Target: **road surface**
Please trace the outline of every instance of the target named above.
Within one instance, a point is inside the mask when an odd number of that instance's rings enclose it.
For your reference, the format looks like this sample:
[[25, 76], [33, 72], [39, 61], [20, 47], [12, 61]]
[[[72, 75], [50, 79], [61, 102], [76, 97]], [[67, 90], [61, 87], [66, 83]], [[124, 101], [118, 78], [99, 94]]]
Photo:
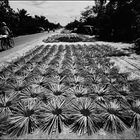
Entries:
[[[54, 34], [58, 34], [60, 33], [62, 29], [61, 29], [54, 32], [49, 32], [51, 33], [46, 32], [29, 35], [20, 36], [15, 38], [15, 47], [11, 49], [1, 52], [0, 53], [0, 69], [2, 68], [1, 66], [7, 62], [11, 61], [11, 60], [15, 59], [19, 56], [22, 56], [24, 53], [33, 48], [37, 45], [46, 44], [42, 42], [42, 40], [47, 38], [47, 37], [52, 35]], [[113, 57], [111, 58], [115, 63], [117, 65], [120, 67], [120, 71], [123, 72], [127, 71], [133, 73], [132, 77], [140, 77], [140, 56], [135, 54], [128, 56], [117, 57]], [[108, 45], [114, 47], [118, 49], [122, 49], [127, 48], [128, 50], [128, 48], [133, 46], [132, 44], [116, 43], [105, 42], [101, 41], [96, 41], [97, 42], [92, 42], [95, 46], [96, 44], [101, 45]], [[63, 44], [65, 44], [64, 41]], [[62, 42], [61, 43], [62, 45]]]
[[4, 61], [6, 61], [10, 58], [14, 57], [15, 54], [18, 53], [20, 52], [18, 51], [22, 52], [20, 51], [26, 49], [24, 48], [28, 49], [32, 47], [36, 47], [34, 46], [41, 44], [43, 39], [45, 39], [49, 36], [54, 35], [52, 34], [56, 34], [60, 32], [61, 32], [61, 28], [60, 30], [56, 30], [55, 32], [49, 32], [51, 33], [46, 32], [34, 34], [29, 35], [19, 36], [15, 38], [14, 39], [15, 44], [14, 48], [9, 49], [5, 51], [0, 52], [0, 61], [1, 65]]

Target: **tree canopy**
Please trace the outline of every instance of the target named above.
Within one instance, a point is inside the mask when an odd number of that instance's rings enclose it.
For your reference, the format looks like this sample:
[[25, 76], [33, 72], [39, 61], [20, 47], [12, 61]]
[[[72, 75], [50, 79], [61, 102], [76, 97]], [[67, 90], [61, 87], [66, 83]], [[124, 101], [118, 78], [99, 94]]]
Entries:
[[[135, 40], [135, 39], [140, 37], [140, 1], [138, 0], [95, 0], [95, 5], [91, 7], [86, 8], [85, 11], [81, 13], [81, 17], [79, 21], [77, 21], [77, 25], [76, 25], [72, 28], [75, 28], [75, 26], [80, 25], [80, 26], [89, 25], [94, 26], [93, 34], [97, 34], [101, 40], [105, 40], [122, 41], [130, 41]], [[69, 29], [70, 25], [74, 25], [73, 22], [67, 25], [66, 28]], [[81, 34], [82, 32], [84, 30], [81, 30]], [[79, 29], [78, 32], [80, 32]]]
[[13, 33], [15, 36], [19, 35], [30, 34], [40, 32], [40, 29], [43, 28], [46, 30], [49, 28], [50, 29], [54, 29], [59, 28], [62, 26], [59, 23], [55, 24], [48, 21], [49, 20], [45, 18], [47, 17], [41, 15], [41, 16], [36, 15], [34, 16], [30, 16], [30, 15], [26, 9], [17, 9], [17, 12], [12, 9], [9, 4], [9, 1], [7, 0], [1, 0], [0, 3], [0, 22], [6, 22], [9, 27], [13, 32]]

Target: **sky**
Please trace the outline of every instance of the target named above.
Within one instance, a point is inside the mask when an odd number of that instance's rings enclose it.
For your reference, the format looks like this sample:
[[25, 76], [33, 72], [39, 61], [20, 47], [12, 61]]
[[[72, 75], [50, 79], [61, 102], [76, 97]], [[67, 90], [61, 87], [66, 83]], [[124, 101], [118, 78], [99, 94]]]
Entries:
[[90, 0], [88, 1], [62, 1], [58, 0], [54, 1], [55, 0], [50, 1], [46, 0], [39, 1], [35, 0], [29, 1], [29, 0], [24, 1], [18, 0], [10, 0], [9, 2], [11, 7], [16, 11], [17, 11], [17, 7], [19, 9], [23, 9], [23, 8], [28, 11], [28, 12], [31, 16], [38, 15], [42, 15], [46, 17], [50, 22], [59, 23], [64, 26], [68, 23], [72, 21], [74, 21], [74, 19], [79, 19], [80, 15], [80, 14], [87, 6], [91, 6], [94, 5], [94, 2]]

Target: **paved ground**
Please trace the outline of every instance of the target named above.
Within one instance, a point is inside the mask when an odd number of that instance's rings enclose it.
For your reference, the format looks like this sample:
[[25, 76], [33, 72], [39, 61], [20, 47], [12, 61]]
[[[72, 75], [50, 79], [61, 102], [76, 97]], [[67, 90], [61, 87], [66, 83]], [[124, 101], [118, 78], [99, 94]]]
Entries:
[[34, 34], [29, 35], [19, 36], [15, 38], [14, 39], [15, 44], [14, 48], [12, 48], [8, 50], [0, 52], [0, 64], [1, 66], [4, 62], [9, 60], [10, 59], [14, 59], [14, 57], [18, 57], [16, 56], [21, 55], [26, 51], [36, 46], [37, 45], [42, 44], [42, 40], [47, 38], [47, 37], [60, 32], [62, 30], [60, 29], [61, 30], [57, 30], [54, 32], [49, 32], [51, 33], [46, 32]]
[[[10, 61], [18, 56], [22, 56], [24, 53], [33, 48], [37, 45], [44, 44], [42, 41], [42, 40], [47, 38], [49, 36], [60, 33], [62, 29], [61, 29], [54, 32], [49, 32], [51, 33], [46, 32], [29, 35], [26, 35], [17, 37], [14, 39], [15, 43], [15, 47], [11, 49], [1, 52], [0, 53], [0, 66], [1, 66], [6, 62]], [[140, 77], [140, 55], [137, 55], [132, 53], [130, 56], [114, 57], [113, 56], [112, 60], [115, 61], [116, 65], [118, 65], [119, 66], [121, 71], [123, 72], [125, 71], [129, 71], [131, 73], [132, 77], [136, 77], [136, 78]], [[92, 44], [107, 45], [114, 47], [118, 49], [127, 49], [133, 46], [131, 45], [133, 44], [119, 43], [113, 43], [107, 42], [97, 41]], [[62, 44], [68, 44], [66, 43], [59, 43]], [[82, 41], [81, 43], [83, 43]], [[53, 44], [52, 42], [51, 44]], [[58, 42], [57, 44], [59, 44]]]

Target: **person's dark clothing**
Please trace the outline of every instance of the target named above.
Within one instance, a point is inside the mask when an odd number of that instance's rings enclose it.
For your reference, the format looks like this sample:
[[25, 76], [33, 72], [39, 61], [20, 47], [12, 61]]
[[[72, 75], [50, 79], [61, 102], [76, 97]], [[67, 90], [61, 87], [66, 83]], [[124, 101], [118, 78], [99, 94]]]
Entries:
[[4, 26], [0, 28], [0, 34], [5, 35], [9, 35], [11, 31], [10, 30], [7, 26]]

